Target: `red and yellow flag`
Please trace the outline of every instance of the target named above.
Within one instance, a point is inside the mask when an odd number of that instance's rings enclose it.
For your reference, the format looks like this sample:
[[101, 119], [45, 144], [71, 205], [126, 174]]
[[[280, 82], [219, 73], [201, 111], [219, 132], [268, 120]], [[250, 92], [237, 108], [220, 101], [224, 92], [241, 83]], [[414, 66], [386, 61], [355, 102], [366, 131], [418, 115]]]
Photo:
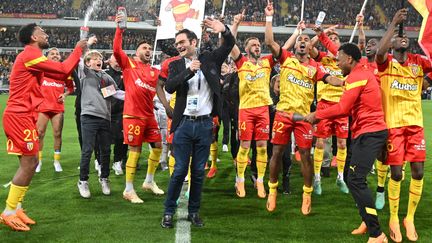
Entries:
[[421, 28], [419, 35], [418, 42], [421, 47], [426, 55], [431, 59], [432, 51], [432, 0], [408, 0], [413, 6], [420, 14], [423, 18], [423, 20]]

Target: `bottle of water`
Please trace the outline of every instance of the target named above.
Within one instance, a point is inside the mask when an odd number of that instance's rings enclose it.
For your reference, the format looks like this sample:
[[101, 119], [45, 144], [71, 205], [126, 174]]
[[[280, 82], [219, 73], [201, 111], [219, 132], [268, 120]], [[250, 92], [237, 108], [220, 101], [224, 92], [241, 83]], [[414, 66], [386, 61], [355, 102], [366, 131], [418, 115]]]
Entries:
[[127, 27], [127, 15], [125, 7], [118, 7], [118, 9], [117, 14], [122, 16], [122, 20], [119, 22], [118, 23], [119, 28], [122, 29], [126, 29]]
[[84, 26], [80, 27], [80, 40], [82, 40], [87, 39], [89, 31], [89, 28], [87, 26]]
[[323, 11], [320, 11], [316, 20], [315, 24], [318, 26], [320, 26], [324, 20], [324, 19], [326, 15], [327, 14]]

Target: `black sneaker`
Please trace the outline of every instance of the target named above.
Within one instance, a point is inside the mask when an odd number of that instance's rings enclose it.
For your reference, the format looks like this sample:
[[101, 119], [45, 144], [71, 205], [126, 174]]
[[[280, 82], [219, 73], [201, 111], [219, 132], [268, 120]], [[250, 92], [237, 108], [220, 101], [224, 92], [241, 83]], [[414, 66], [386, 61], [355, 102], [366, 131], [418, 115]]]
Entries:
[[164, 228], [173, 228], [173, 215], [164, 215], [161, 222], [161, 227]]
[[197, 227], [203, 227], [204, 225], [204, 224], [198, 213], [192, 213], [194, 214], [189, 214], [187, 218], [187, 220], [191, 222], [191, 224]]

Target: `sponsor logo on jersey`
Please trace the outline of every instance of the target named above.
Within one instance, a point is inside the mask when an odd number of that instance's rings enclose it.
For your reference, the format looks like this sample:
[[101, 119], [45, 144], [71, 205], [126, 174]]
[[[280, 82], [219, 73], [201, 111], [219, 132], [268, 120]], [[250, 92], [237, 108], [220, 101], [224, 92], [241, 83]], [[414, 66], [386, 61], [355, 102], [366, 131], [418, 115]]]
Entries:
[[343, 76], [342, 71], [340, 70], [333, 70], [327, 67], [326, 68], [326, 73], [330, 74], [332, 76]]
[[255, 75], [247, 74], [245, 77], [245, 78], [247, 81], [251, 81], [252, 82], [257, 80], [258, 79], [265, 77], [265, 73], [264, 72], [260, 72]]
[[408, 91], [416, 91], [418, 89], [418, 85], [416, 84], [403, 84], [396, 80], [394, 80], [391, 85], [391, 89], [403, 90]]
[[294, 75], [290, 74], [289, 75], [287, 79], [288, 81], [292, 83], [308, 89], [312, 89], [313, 88], [313, 84], [309, 83], [297, 78]]
[[135, 82], [136, 85], [143, 88], [147, 89], [153, 92], [156, 92], [156, 89], [153, 87], [143, 82], [142, 81], [142, 80], [138, 78]]
[[53, 87], [61, 88], [65, 86], [62, 84], [61, 84], [54, 82], [49, 82], [46, 80], [45, 79], [42, 83], [42, 86]]

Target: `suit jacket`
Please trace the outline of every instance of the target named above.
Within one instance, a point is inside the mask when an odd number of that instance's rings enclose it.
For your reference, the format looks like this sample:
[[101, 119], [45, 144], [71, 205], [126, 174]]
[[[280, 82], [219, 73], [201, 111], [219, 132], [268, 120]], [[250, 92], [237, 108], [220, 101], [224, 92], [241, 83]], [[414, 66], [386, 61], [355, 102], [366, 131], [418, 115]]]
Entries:
[[[213, 103], [212, 116], [220, 116], [222, 104], [220, 79], [221, 75], [221, 67], [224, 61], [228, 56], [232, 49], [235, 43], [235, 39], [226, 25], [226, 31], [222, 33], [224, 40], [222, 45], [216, 49], [210, 52], [209, 51], [205, 51], [199, 55], [198, 59], [201, 63], [201, 69], [213, 93]], [[174, 108], [171, 130], [170, 132], [174, 132], [178, 126], [182, 118], [186, 105], [187, 94], [189, 89], [187, 81], [193, 77], [195, 73], [185, 66], [185, 61], [183, 57], [170, 63], [169, 68], [169, 74], [166, 83], [165, 88], [168, 93], [172, 93], [176, 92], [176, 102]]]

